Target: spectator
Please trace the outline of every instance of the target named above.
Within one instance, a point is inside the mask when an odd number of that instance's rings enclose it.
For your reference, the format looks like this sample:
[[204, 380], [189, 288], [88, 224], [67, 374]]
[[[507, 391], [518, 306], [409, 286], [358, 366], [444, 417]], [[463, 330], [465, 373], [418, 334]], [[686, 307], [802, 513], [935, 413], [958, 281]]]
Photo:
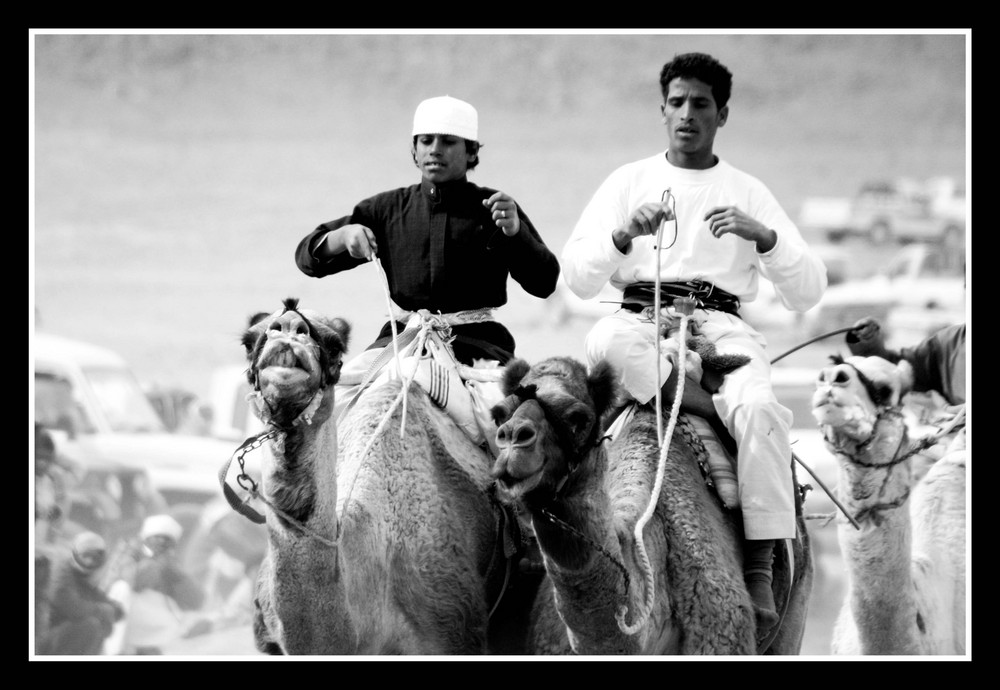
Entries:
[[59, 655], [95, 655], [101, 653], [104, 640], [111, 635], [115, 623], [124, 617], [124, 609], [118, 602], [110, 598], [95, 584], [107, 559], [107, 547], [103, 538], [96, 533], [87, 531], [79, 534], [73, 539], [71, 549], [55, 561], [52, 576], [50, 626], [41, 653]]
[[36, 544], [50, 544], [55, 542], [58, 531], [65, 518], [67, 495], [67, 473], [64, 467], [58, 462], [55, 444], [50, 432], [41, 425], [35, 423], [34, 481], [34, 511]]
[[140, 534], [142, 544], [135, 572], [125, 639], [125, 652], [143, 655], [163, 653], [163, 647], [184, 635], [188, 626], [186, 613], [200, 609], [204, 601], [204, 591], [201, 585], [182, 569], [178, 557], [177, 548], [183, 532], [181, 525], [169, 515], [159, 514], [145, 518]]

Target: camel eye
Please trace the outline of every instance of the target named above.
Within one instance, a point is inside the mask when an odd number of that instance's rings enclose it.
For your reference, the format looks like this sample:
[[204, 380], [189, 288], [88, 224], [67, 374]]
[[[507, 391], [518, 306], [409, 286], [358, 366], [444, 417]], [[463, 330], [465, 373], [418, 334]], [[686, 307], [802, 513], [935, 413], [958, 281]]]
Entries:
[[593, 418], [589, 411], [583, 405], [574, 405], [566, 414], [564, 418], [569, 425], [576, 437], [583, 437], [589, 432], [593, 422]]
[[508, 406], [503, 403], [499, 403], [491, 409], [491, 415], [494, 422], [498, 427], [505, 423], [511, 417], [511, 412]]
[[849, 382], [849, 376], [847, 372], [843, 370], [837, 370], [834, 380], [835, 383], [841, 384], [845, 384]]

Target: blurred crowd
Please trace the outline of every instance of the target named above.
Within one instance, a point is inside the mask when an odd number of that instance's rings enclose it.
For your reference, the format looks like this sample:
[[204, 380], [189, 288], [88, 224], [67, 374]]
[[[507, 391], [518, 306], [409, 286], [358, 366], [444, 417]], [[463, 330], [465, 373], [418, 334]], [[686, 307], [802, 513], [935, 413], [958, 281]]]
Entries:
[[137, 655], [168, 654], [174, 642], [228, 626], [248, 624], [251, 616], [253, 578], [264, 548], [260, 532], [250, 532], [255, 526], [230, 510], [210, 505], [204, 509], [196, 522], [185, 528], [161, 500], [149, 500], [139, 525], [112, 521], [80, 522], [71, 518], [71, 498], [80, 478], [71, 463], [59, 454], [51, 432], [36, 423], [34, 465], [34, 650], [36, 655]]

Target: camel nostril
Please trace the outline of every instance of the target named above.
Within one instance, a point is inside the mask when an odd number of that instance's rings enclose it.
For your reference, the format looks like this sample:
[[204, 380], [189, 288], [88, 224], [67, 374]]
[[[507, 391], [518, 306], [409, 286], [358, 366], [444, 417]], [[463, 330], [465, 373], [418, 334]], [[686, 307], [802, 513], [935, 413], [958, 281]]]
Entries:
[[535, 432], [532, 427], [525, 425], [517, 429], [514, 435], [514, 443], [517, 445], [527, 445], [533, 442], [535, 437]]

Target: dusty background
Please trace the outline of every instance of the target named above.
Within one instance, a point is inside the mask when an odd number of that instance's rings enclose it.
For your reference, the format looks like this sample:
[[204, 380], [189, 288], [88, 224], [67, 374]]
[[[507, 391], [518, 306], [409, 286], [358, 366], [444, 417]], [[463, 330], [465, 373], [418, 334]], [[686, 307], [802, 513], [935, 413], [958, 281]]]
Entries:
[[[659, 116], [658, 71], [673, 54], [696, 49], [714, 54], [735, 73], [730, 119], [717, 138], [718, 153], [764, 180], [793, 216], [806, 195], [850, 195], [867, 179], [964, 175], [966, 163], [966, 35], [955, 35], [191, 35], [36, 35], [34, 43], [34, 188], [33, 257], [28, 278], [41, 329], [110, 346], [124, 354], [142, 379], [205, 393], [209, 373], [215, 366], [242, 363], [237, 337], [249, 313], [277, 308], [285, 295], [352, 320], [366, 345], [384, 320], [384, 300], [374, 268], [362, 268], [322, 280], [305, 277], [293, 264], [297, 241], [319, 223], [347, 213], [360, 198], [419, 179], [408, 152], [412, 110], [422, 98], [445, 93], [471, 101], [479, 110], [483, 160], [472, 181], [504, 190], [518, 200], [554, 251], [560, 251], [589, 196], [614, 167], [666, 147]], [[528, 358], [579, 352], [579, 333], [551, 333], [544, 329], [544, 302], [528, 296], [512, 281], [509, 305], [499, 313], [519, 340], [519, 354]]]
[[[408, 152], [412, 110], [423, 97], [448, 94], [471, 101], [479, 110], [483, 161], [471, 180], [504, 190], [518, 200], [552, 249], [559, 253], [589, 196], [614, 167], [665, 148], [659, 116], [658, 69], [676, 53], [697, 50], [712, 53], [735, 73], [730, 119], [715, 141], [718, 154], [765, 181], [793, 217], [806, 196], [847, 196], [868, 180], [949, 175], [967, 181], [968, 35], [963, 32], [907, 34], [690, 34], [652, 33], [444, 34], [204, 35], [37, 34], [31, 44], [34, 59], [29, 170], [29, 348], [32, 328], [106, 345], [123, 354], [144, 383], [181, 387], [204, 397], [213, 368], [243, 364], [238, 335], [251, 312], [276, 309], [286, 295], [355, 323], [357, 348], [367, 344], [384, 320], [385, 300], [374, 268], [364, 267], [319, 281], [300, 274], [292, 259], [297, 241], [319, 223], [345, 214], [363, 197], [419, 179]], [[518, 354], [532, 361], [555, 353], [581, 356], [586, 319], [553, 327], [547, 302], [530, 297], [511, 281], [509, 304], [498, 313], [518, 339]], [[840, 602], [842, 577], [837, 563], [816, 590], [804, 654], [826, 654], [832, 613]], [[254, 651], [243, 629], [177, 653], [242, 654]], [[857, 244], [855, 269], [861, 274], [877, 266], [882, 257]], [[829, 350], [814, 347], [785, 362], [817, 367]], [[768, 333], [775, 355], [797, 342], [793, 333]]]

